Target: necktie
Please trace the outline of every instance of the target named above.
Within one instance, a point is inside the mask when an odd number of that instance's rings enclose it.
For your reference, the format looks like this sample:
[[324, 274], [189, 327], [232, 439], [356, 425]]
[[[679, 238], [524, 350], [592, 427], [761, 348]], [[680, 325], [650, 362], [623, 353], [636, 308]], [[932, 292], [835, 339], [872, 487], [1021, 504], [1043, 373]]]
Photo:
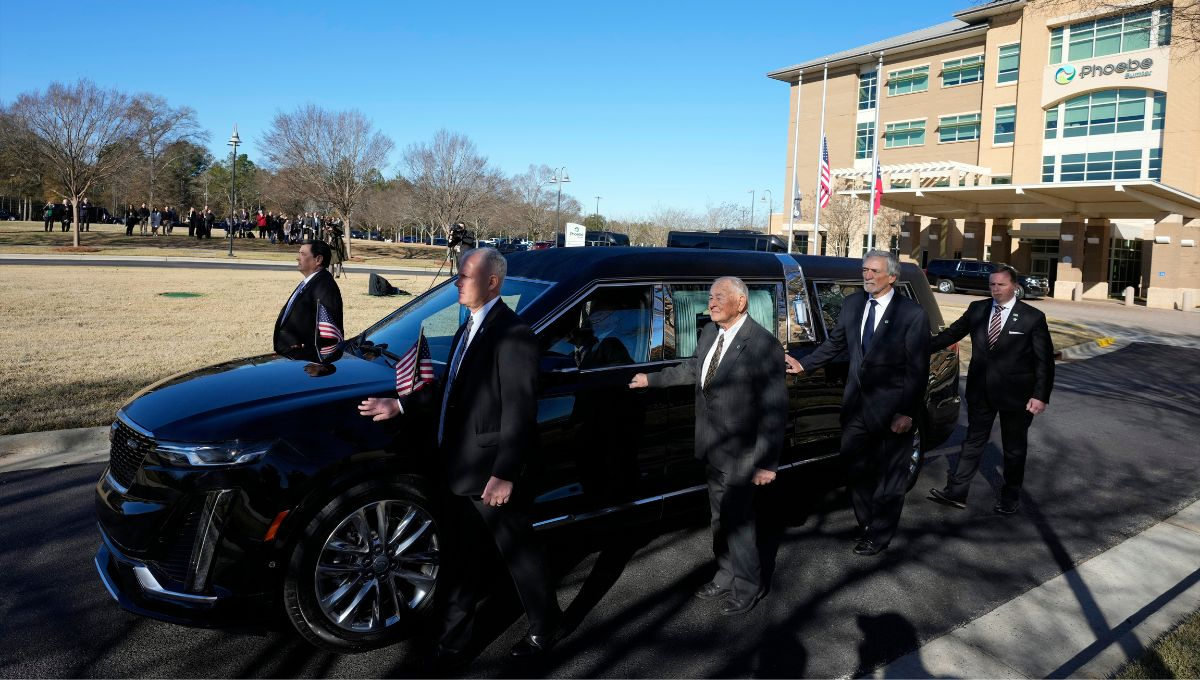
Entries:
[[875, 330], [875, 314], [877, 305], [877, 301], [873, 299], [870, 302], [870, 306], [863, 330], [861, 342], [862, 351], [865, 353], [874, 334]]
[[1001, 327], [1002, 307], [999, 305], [994, 305], [994, 312], [990, 321], [988, 333], [988, 342], [989, 348], [993, 348], [997, 342], [1000, 334]]
[[302, 280], [293, 293], [285, 307], [283, 314], [281, 318], [281, 323], [285, 321], [296, 299], [305, 286], [306, 280]]
[[473, 318], [469, 316], [448, 370], [439, 419], [438, 434], [438, 444], [442, 444], [445, 416], [452, 384], [455, 378], [466, 350], [473, 324]]
[[711, 359], [703, 381], [702, 388], [706, 388], [715, 374], [722, 356], [724, 333], [720, 333]]

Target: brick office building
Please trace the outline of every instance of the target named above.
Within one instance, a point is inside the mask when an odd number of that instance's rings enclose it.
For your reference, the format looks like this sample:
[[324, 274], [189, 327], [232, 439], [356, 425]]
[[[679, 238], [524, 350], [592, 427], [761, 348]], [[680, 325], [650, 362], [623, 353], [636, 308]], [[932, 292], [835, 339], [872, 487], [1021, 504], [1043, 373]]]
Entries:
[[[1200, 63], [1194, 52], [1172, 44], [1172, 4], [1139, 7], [1116, 13], [1086, 2], [999, 0], [958, 12], [953, 21], [773, 71], [769, 77], [791, 84], [785, 187], [793, 186], [793, 171], [802, 196], [815, 194], [822, 113], [834, 182], [851, 195], [866, 199], [876, 150], [884, 188], [883, 205], [906, 213], [892, 247], [919, 264], [941, 256], [1007, 261], [1023, 271], [1045, 274], [1056, 298], [1120, 296], [1129, 285], [1153, 307], [1179, 305], [1184, 290], [1200, 293]], [[808, 200], [793, 227], [800, 248], [819, 251]], [[771, 231], [786, 234], [790, 225], [786, 215], [772, 215]]]

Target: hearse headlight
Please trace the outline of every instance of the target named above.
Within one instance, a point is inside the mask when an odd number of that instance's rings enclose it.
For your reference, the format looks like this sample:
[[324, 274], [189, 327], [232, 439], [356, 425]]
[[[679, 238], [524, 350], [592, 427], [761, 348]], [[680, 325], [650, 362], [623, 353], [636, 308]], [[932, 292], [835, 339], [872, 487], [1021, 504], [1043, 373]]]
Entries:
[[158, 457], [166, 464], [179, 467], [208, 467], [241, 465], [251, 463], [263, 457], [271, 447], [273, 442], [248, 442], [236, 440], [230, 442], [195, 444], [176, 442], [158, 442], [154, 450]]

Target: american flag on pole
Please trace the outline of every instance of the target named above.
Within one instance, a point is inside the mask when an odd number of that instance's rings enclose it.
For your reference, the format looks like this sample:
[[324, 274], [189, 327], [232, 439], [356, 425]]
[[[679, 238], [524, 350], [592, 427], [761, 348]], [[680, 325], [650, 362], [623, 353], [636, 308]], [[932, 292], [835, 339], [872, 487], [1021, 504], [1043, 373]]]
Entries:
[[873, 214], [878, 214], [881, 207], [881, 200], [883, 192], [883, 184], [882, 182], [880, 169], [877, 165], [876, 170], [876, 176], [874, 182], [874, 193]]
[[[343, 333], [329, 313], [322, 304], [318, 303], [317, 323], [316, 327], [317, 335], [317, 346], [319, 357], [322, 361], [338, 350], [343, 340]], [[320, 340], [334, 340], [332, 345], [322, 345]]]
[[433, 382], [435, 378], [430, 350], [422, 330], [416, 343], [398, 361], [395, 368], [396, 376], [396, 389], [399, 397], [407, 396], [419, 390], [426, 385]]
[[820, 163], [820, 169], [818, 195], [818, 201], [821, 208], [827, 207], [830, 201], [832, 192], [831, 175], [827, 139], [823, 136]]

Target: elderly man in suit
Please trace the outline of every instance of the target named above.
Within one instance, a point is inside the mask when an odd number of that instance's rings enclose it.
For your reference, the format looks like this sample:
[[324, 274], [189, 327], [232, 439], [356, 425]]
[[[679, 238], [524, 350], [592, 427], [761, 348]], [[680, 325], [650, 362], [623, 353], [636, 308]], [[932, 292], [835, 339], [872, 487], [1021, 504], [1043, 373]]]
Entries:
[[340, 290], [328, 270], [331, 255], [328, 245], [318, 240], [301, 244], [297, 256], [297, 268], [304, 278], [297, 286], [280, 312], [274, 328], [274, 348], [276, 353], [292, 358], [318, 361], [322, 359], [319, 348], [336, 344], [336, 340], [318, 336], [317, 332], [318, 308], [322, 307], [339, 330], [344, 329], [342, 300]]
[[710, 289], [708, 310], [713, 323], [706, 325], [698, 340], [696, 354], [679, 364], [655, 374], [638, 373], [630, 380], [631, 389], [695, 384], [695, 457], [706, 462], [714, 552], [718, 568], [715, 576], [695, 593], [702, 599], [722, 598], [721, 615], [737, 615], [749, 611], [766, 594], [756, 540], [756, 524], [753, 508], [754, 488], [774, 481], [789, 407], [783, 364], [784, 354], [780, 340], [748, 316], [748, 288], [739, 278], [727, 277], [716, 280]]
[[[470, 641], [476, 606], [483, 594], [479, 549], [491, 541], [496, 545], [512, 577], [529, 621], [529, 633], [510, 650], [513, 657], [545, 654], [556, 641], [561, 614], [540, 540], [532, 528], [530, 509], [532, 499], [522, 480], [526, 465], [536, 455], [538, 350], [531, 328], [499, 298], [508, 263], [496, 249], [484, 248], [465, 252], [456, 282], [459, 302], [471, 312], [453, 338], [448, 369], [441, 379], [437, 438], [444, 479], [455, 498], [442, 534], [447, 537], [446, 584], [438, 586], [443, 614], [441, 635], [434, 665], [443, 669], [459, 665]], [[403, 400], [370, 398], [358, 406], [361, 413], [378, 421], [395, 417], [418, 406], [414, 401], [428, 398], [423, 390]]]
[[993, 511], [1002, 514], [1014, 514], [1019, 508], [1019, 497], [1024, 475], [1027, 450], [1027, 433], [1034, 417], [1044, 412], [1053, 385], [1054, 373], [1053, 348], [1045, 316], [1040, 310], [1016, 299], [1016, 273], [1010, 268], [1004, 267], [989, 275], [990, 299], [973, 302], [962, 316], [932, 340], [932, 351], [943, 349], [971, 334], [972, 349], [967, 382], [968, 429], [956, 468], [950, 471], [945, 489], [931, 489], [929, 499], [959, 509], [965, 509], [970, 482], [978, 470], [983, 449], [989, 439], [996, 416], [1000, 416], [1003, 457], [1004, 482]]
[[845, 352], [850, 360], [841, 413], [842, 435], [840, 453], [848, 465], [852, 502], [860, 530], [853, 552], [866, 556], [877, 555], [888, 547], [898, 527], [907, 486], [912, 430], [923, 408], [930, 361], [930, 325], [924, 310], [914, 301], [896, 293], [894, 286], [900, 270], [896, 257], [885, 251], [871, 250], [862, 258], [863, 291], [846, 297], [837, 324], [825, 342], [802, 360], [786, 357], [789, 373], [809, 372], [827, 364]]

